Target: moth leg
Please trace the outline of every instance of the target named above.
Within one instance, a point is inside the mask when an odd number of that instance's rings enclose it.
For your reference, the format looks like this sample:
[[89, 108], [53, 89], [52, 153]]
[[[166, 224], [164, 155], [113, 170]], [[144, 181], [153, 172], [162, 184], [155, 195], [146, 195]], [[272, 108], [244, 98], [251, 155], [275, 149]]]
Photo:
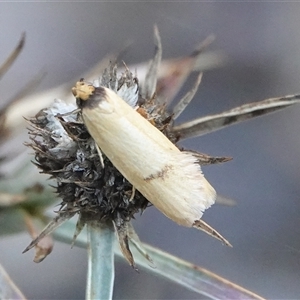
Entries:
[[100, 150], [99, 146], [95, 143], [96, 149], [98, 153], [100, 160], [101, 165], [104, 170], [104, 161], [101, 150]]
[[129, 201], [130, 202], [134, 199], [135, 193], [136, 190], [134, 186], [132, 186], [132, 191]]

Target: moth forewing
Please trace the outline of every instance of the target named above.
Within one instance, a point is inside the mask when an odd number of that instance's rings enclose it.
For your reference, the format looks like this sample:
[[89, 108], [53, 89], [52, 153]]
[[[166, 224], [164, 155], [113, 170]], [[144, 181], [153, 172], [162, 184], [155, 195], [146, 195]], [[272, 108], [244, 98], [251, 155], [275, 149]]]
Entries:
[[89, 132], [101, 150], [128, 181], [146, 198], [164, 214], [179, 224], [190, 227], [202, 216], [204, 210], [214, 203], [216, 196], [215, 190], [204, 177], [195, 157], [191, 154], [181, 152], [175, 145], [147, 120], [112, 91], [106, 88], [100, 87], [91, 92], [90, 98], [73, 89], [74, 96], [83, 100], [81, 104], [83, 120]]

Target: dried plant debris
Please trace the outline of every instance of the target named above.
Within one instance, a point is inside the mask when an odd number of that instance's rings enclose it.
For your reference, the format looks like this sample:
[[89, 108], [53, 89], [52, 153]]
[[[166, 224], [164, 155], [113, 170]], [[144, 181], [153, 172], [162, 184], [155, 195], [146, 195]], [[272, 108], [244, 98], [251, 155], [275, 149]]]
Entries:
[[154, 32], [154, 42], [156, 47], [155, 48], [155, 53], [154, 58], [150, 63], [147, 73], [145, 77], [145, 82], [143, 88], [143, 92], [142, 96], [146, 99], [149, 99], [155, 94], [157, 86], [158, 70], [160, 66], [162, 57], [162, 46], [160, 36], [158, 30], [158, 29], [155, 25]]
[[236, 124], [262, 115], [272, 113], [292, 105], [300, 103], [300, 94], [293, 95], [288, 95], [283, 97], [273, 98], [268, 99], [258, 102], [249, 103], [221, 113], [207, 116], [196, 119], [176, 126], [174, 126], [174, 131], [177, 137], [181, 140], [195, 137], [207, 134], [217, 130], [221, 129], [230, 125]]
[[16, 47], [7, 58], [4, 63], [0, 66], [0, 79], [1, 79], [3, 75], [7, 72], [14, 62], [19, 55], [23, 48], [25, 43], [25, 33], [23, 33], [20, 40], [17, 45]]
[[[42, 173], [46, 173], [57, 180], [56, 192], [62, 200], [58, 215], [32, 243], [27, 247], [25, 252], [36, 245], [42, 237], [50, 233], [63, 222], [79, 213], [79, 220], [75, 236], [77, 236], [85, 223], [95, 220], [109, 221], [113, 222], [123, 253], [131, 265], [135, 265], [130, 251], [128, 241], [131, 240], [132, 232], [130, 221], [138, 211], [142, 213], [151, 203], [127, 181], [103, 153], [100, 157], [96, 145], [88, 132], [82, 120], [80, 112], [76, 111], [76, 106], [56, 100], [52, 106], [39, 112], [35, 117], [27, 120], [31, 125], [29, 131], [31, 142], [26, 144], [35, 150], [35, 164], [40, 168]], [[135, 106], [138, 102], [137, 111], [170, 140], [175, 143], [177, 139], [172, 129], [174, 120], [173, 115], [169, 113], [165, 104], [156, 104], [154, 96], [146, 99], [139, 96], [137, 80], [128, 69], [118, 77], [116, 65], [112, 64], [104, 72], [102, 77], [94, 83], [111, 89], [130, 105]], [[226, 161], [226, 158], [214, 158], [194, 151], [196, 162], [203, 163]], [[210, 234], [229, 245], [228, 241], [215, 232], [210, 230]], [[103, 163], [100, 161], [103, 156]]]
[[[13, 121], [8, 124], [7, 120], [9, 117], [10, 111], [16, 103], [17, 103], [22, 99], [29, 95], [39, 84], [46, 74], [44, 71], [38, 74], [23, 87], [19, 90], [9, 99], [0, 99], [5, 103], [1, 106], [0, 113], [0, 142], [6, 141], [8, 137], [11, 137], [11, 133], [13, 129], [15, 129]], [[4, 74], [10, 69], [12, 65], [20, 54], [24, 47], [25, 43], [25, 33], [23, 33], [19, 42], [15, 49], [11, 53], [8, 57], [0, 67], [0, 80]]]
[[[0, 67], [0, 80], [6, 72], [7, 72], [14, 62], [19, 55], [23, 48], [25, 43], [25, 34], [22, 34], [21, 38], [17, 46], [16, 47], [11, 53]], [[13, 101], [9, 101], [7, 105], [1, 108], [0, 113], [0, 139], [4, 138], [7, 134], [8, 133], [4, 130], [5, 124], [5, 115], [8, 107], [11, 103]]]
[[[12, 137], [12, 131], [15, 127], [7, 124], [7, 119], [9, 112], [13, 105], [21, 99], [29, 94], [38, 84], [43, 77], [44, 76], [40, 74], [29, 82], [12, 97], [7, 100], [2, 98], [2, 104], [0, 111], [0, 145], [3, 146], [3, 145], [8, 146], [4, 143], [7, 142], [9, 137]], [[28, 193], [30, 192], [29, 190], [16, 194], [11, 191], [0, 191], [0, 213], [5, 216], [5, 220], [8, 224], [13, 223], [14, 230], [18, 231], [21, 226], [16, 226], [15, 216], [20, 216], [17, 212], [13, 214], [11, 209], [13, 206], [16, 212], [22, 205], [25, 202], [29, 199]], [[25, 33], [23, 33], [19, 42], [14, 50], [10, 54], [0, 67], [0, 80], [5, 74], [11, 67], [21, 52], [24, 47], [25, 41]], [[3, 169], [3, 165], [12, 158], [12, 154], [3, 152], [0, 158], [1, 171], [0, 172], [0, 178], [3, 179], [7, 175]], [[4, 232], [8, 229], [4, 226], [1, 226], [2, 232]], [[19, 220], [17, 221], [21, 222], [16, 224], [23, 223]], [[5, 93], [0, 94], [5, 96]]]
[[[161, 59], [161, 44], [158, 31], [155, 27], [155, 40], [156, 46], [155, 57], [150, 65], [145, 84], [140, 89], [136, 75], [132, 74], [126, 66], [122, 74], [118, 72], [116, 63], [112, 63], [105, 69], [101, 77], [92, 83], [86, 83], [82, 78], [72, 90], [76, 98], [78, 107], [72, 104], [67, 104], [60, 100], [56, 100], [51, 107], [41, 110], [35, 117], [28, 119], [30, 126], [29, 133], [31, 142], [26, 144], [35, 151], [35, 163], [42, 173], [48, 174], [57, 181], [56, 193], [61, 200], [60, 207], [55, 218], [31, 243], [24, 252], [32, 248], [44, 237], [50, 233], [62, 223], [78, 214], [79, 218], [74, 236], [74, 240], [86, 224], [95, 220], [114, 225], [122, 253], [130, 264], [134, 267], [134, 259], [131, 253], [129, 240], [150, 261], [131, 225], [131, 221], [136, 213], [141, 213], [152, 204], [177, 223], [202, 230], [230, 246], [229, 242], [213, 228], [200, 219], [204, 210], [215, 202], [215, 192], [201, 173], [200, 165], [204, 165], [225, 162], [232, 158], [226, 157], [213, 157], [205, 154], [179, 148], [176, 144], [179, 140], [215, 130], [230, 124], [276, 110], [285, 106], [298, 103], [298, 96], [292, 96], [287, 98], [273, 99], [244, 106], [216, 116], [207, 117], [209, 121], [217, 119], [216, 123], [206, 125], [206, 130], [199, 129], [199, 119], [192, 123], [186, 123], [178, 126], [174, 124], [178, 116], [183, 112], [194, 96], [200, 83], [202, 75], [200, 73], [190, 92], [185, 95], [172, 110], [168, 110], [168, 101], [179, 88], [192, 70], [191, 60], [201, 52], [211, 39], [206, 40], [190, 58], [185, 65], [181, 65], [183, 75], [172, 85], [172, 92], [166, 96], [165, 92], [160, 95], [160, 89], [165, 90], [166, 86], [162, 87], [163, 82], [173, 78], [173, 72], [169, 72], [159, 83], [156, 79]], [[201, 183], [206, 182], [207, 192], [212, 199], [202, 204], [197, 217], [191, 221], [188, 216], [184, 222], [182, 216], [175, 216], [168, 212], [166, 207], [152, 199], [141, 187], [135, 188], [134, 180], [129, 182], [113, 164], [114, 158], [107, 158], [108, 153], [99, 147], [99, 142], [94, 140], [94, 134], [86, 120], [87, 111], [97, 108], [101, 97], [109, 102], [124, 100], [130, 111], [140, 116], [135, 120], [142, 120], [155, 129], [155, 133], [163, 134], [163, 141], [168, 140], [180, 155], [188, 157], [187, 162], [194, 172], [196, 165]], [[135, 151], [133, 146], [127, 151]], [[124, 151], [124, 161], [128, 154]], [[204, 187], [201, 193], [206, 196]], [[150, 182], [155, 176], [147, 178]], [[193, 178], [193, 173], [186, 175]]]
[[[33, 242], [29, 245], [28, 250], [37, 244], [41, 238], [50, 233], [58, 226], [78, 213], [80, 216], [77, 234], [85, 223], [93, 220], [112, 221], [120, 228], [132, 219], [135, 213], [143, 211], [150, 204], [137, 190], [132, 198], [133, 187], [118, 171], [104, 155], [103, 159], [105, 168], [103, 168], [96, 146], [84, 125], [80, 120], [77, 113], [60, 117], [56, 115], [72, 111], [77, 107], [56, 101], [51, 108], [41, 111], [36, 117], [29, 120], [32, 125], [30, 132], [31, 141], [30, 145], [35, 151], [35, 164], [40, 168], [42, 173], [46, 173], [57, 180], [56, 192], [62, 200], [57, 216]], [[121, 236], [125, 238], [120, 241], [128, 238], [120, 231]]]
[[[6, 127], [6, 122], [7, 112], [13, 103], [20, 99], [20, 97], [13, 97], [12, 99], [6, 100], [2, 98], [1, 101], [6, 103], [1, 106], [0, 113], [0, 142], [2, 146], [9, 135], [10, 129]], [[23, 33], [20, 40], [15, 48], [6, 59], [0, 66], [0, 80], [7, 71], [8, 71], [17, 58], [21, 52], [24, 46], [25, 42], [25, 33]], [[9, 204], [7, 203], [12, 203], [17, 201], [20, 199], [19, 195], [12, 195], [5, 193], [0, 193], [0, 207], [4, 203]], [[0, 158], [0, 162], [1, 166], [4, 161], [8, 158], [3, 154]], [[0, 177], [4, 177], [1, 170]]]
[[[205, 40], [198, 45], [198, 46], [189, 56], [177, 59], [172, 61], [168, 66], [163, 68], [164, 73], [158, 72], [159, 77], [156, 88], [157, 102], [165, 103], [170, 104], [192, 71], [196, 66], [199, 58], [203, 53], [206, 48], [213, 42], [215, 36], [208, 36]], [[201, 77], [197, 80], [200, 84]], [[196, 84], [196, 89], [194, 92], [195, 93], [197, 89], [197, 82]], [[187, 102], [184, 99], [180, 102]], [[194, 93], [192, 88], [191, 93]]]

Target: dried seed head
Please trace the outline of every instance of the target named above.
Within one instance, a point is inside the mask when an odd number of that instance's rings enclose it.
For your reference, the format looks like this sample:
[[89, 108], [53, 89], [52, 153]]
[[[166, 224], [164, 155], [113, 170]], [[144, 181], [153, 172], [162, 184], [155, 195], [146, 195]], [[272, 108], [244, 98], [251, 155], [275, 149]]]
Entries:
[[[78, 213], [79, 221], [75, 235], [77, 236], [84, 224], [94, 220], [113, 223], [124, 255], [131, 265], [135, 264], [128, 245], [128, 239], [134, 235], [129, 222], [137, 212], [143, 212], [150, 204], [146, 198], [125, 178], [104, 154], [99, 155], [99, 150], [83, 122], [81, 112], [73, 105], [57, 100], [52, 106], [39, 112], [35, 117], [29, 120], [31, 127], [29, 132], [31, 141], [28, 145], [35, 150], [35, 164], [40, 168], [42, 173], [49, 174], [57, 183], [56, 192], [62, 200], [60, 209], [57, 216], [44, 230], [25, 250], [26, 251], [36, 245], [41, 238], [52, 231], [63, 222]], [[161, 132], [174, 144], [178, 141], [179, 137], [173, 129], [174, 115], [168, 111], [166, 105], [151, 91], [155, 91], [156, 83], [155, 77], [160, 60], [161, 50], [160, 39], [157, 39], [158, 46], [154, 61], [149, 70], [148, 77], [152, 83], [146, 84], [147, 93], [139, 92], [138, 81], [125, 65], [125, 71], [118, 77], [117, 72], [117, 66], [113, 63], [106, 69], [101, 77], [92, 84], [87, 84], [81, 79], [72, 90], [79, 107], [93, 109], [89, 105], [98, 105], [96, 101], [85, 101], [94, 97], [97, 101], [97, 93], [102, 91], [97, 86], [108, 88], [114, 92]], [[192, 208], [193, 213], [199, 211], [198, 218], [185, 226], [193, 226], [204, 231], [228, 244], [226, 240], [208, 225], [199, 220], [204, 209], [213, 204], [215, 192], [204, 178], [198, 165], [199, 179], [208, 184], [209, 200], [205, 199], [207, 203], [197, 204], [202, 209]], [[213, 158], [202, 154], [197, 157], [194, 152], [184, 153], [183, 157], [189, 157], [191, 170], [196, 170], [195, 163], [214, 161]], [[177, 147], [172, 145], [176, 153], [181, 154]], [[174, 217], [174, 221], [181, 219]], [[219, 157], [217, 161], [223, 161]], [[192, 173], [186, 177], [192, 177]]]
[[[104, 155], [104, 168], [103, 168], [94, 142], [82, 121], [80, 113], [76, 112], [64, 115], [75, 110], [76, 106], [56, 100], [51, 107], [40, 111], [35, 117], [28, 120], [31, 125], [29, 133], [31, 141], [28, 145], [35, 150], [35, 164], [41, 169], [41, 173], [49, 174], [57, 183], [56, 192], [62, 200], [58, 218], [47, 230], [47, 234], [60, 224], [60, 218], [65, 220], [73, 216], [74, 212], [79, 214], [81, 223], [97, 220], [108, 221], [118, 225], [114, 226], [124, 233], [123, 227], [133, 218], [135, 213], [144, 211], [146, 207], [150, 205], [147, 199], [138, 192], [134, 190], [132, 186], [120, 173]], [[126, 92], [124, 85], [137, 94], [137, 84], [127, 70], [118, 80], [116, 73], [112, 72], [113, 76], [108, 84], [109, 86], [113, 81], [122, 95], [126, 95], [130, 104], [134, 97], [137, 101], [137, 96]], [[74, 94], [84, 97], [89, 94], [93, 87], [79, 82], [73, 90]], [[27, 250], [39, 241], [37, 237]], [[111, 65], [109, 70], [116, 70], [115, 65]], [[106, 74], [102, 80], [106, 80]], [[130, 75], [129, 80], [126, 74]], [[107, 69], [104, 74], [108, 73]]]
[[29, 119], [33, 126], [30, 130], [31, 142], [30, 146], [35, 150], [35, 155], [36, 165], [45, 173], [50, 175], [57, 180], [57, 192], [59, 197], [62, 198], [61, 211], [77, 211], [86, 220], [92, 219], [117, 220], [120, 218], [129, 221], [136, 212], [145, 210], [149, 202], [136, 191], [135, 197], [131, 200], [132, 190], [132, 185], [127, 181], [124, 178], [105, 156], [104, 161], [105, 168], [102, 168], [99, 156], [93, 139], [91, 138], [84, 125], [80, 120], [80, 116], [76, 113], [66, 116], [62, 116], [58, 117], [58, 110], [61, 114], [74, 110], [75, 106], [56, 101], [51, 108], [41, 111], [35, 118]]

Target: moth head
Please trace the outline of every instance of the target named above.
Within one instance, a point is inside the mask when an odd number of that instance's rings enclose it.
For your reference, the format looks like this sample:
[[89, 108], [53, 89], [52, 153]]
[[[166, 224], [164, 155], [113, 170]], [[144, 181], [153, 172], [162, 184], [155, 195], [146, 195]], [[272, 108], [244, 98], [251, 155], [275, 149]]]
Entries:
[[92, 110], [97, 108], [98, 112], [105, 113], [103, 114], [108, 114], [112, 113], [115, 109], [114, 105], [115, 97], [118, 97], [117, 94], [107, 88], [103, 87], [96, 87], [91, 84], [85, 82], [83, 79], [79, 80], [72, 89], [72, 92], [76, 99], [77, 106], [81, 109]]
[[72, 88], [72, 92], [76, 99], [80, 99], [84, 101], [88, 100], [95, 90], [95, 88], [94, 86], [83, 81], [83, 79], [82, 79], [76, 83], [75, 87]]

